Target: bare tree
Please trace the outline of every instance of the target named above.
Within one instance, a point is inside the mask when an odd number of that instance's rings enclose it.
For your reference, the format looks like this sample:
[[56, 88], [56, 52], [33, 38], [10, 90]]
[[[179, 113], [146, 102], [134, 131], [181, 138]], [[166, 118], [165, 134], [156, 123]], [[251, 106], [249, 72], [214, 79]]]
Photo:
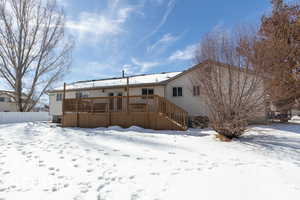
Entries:
[[253, 36], [244, 34], [238, 34], [235, 36], [231, 36], [225, 32], [220, 31], [207, 34], [203, 39], [196, 54], [196, 59], [199, 64], [199, 67], [192, 77], [192, 84], [200, 86], [201, 96], [204, 99], [208, 109], [207, 110], [212, 128], [224, 138], [229, 139], [241, 136], [245, 131], [249, 121], [253, 120], [260, 116], [265, 116], [265, 109], [263, 79], [255, 69], [250, 61], [242, 55], [238, 47], [242, 41], [253, 41]]
[[65, 27], [65, 16], [63, 10], [57, 4], [55, 0], [0, 0], [0, 76], [4, 79], [6, 83], [14, 92], [14, 98], [17, 104], [19, 112], [30, 111], [34, 107], [41, 97], [50, 86], [61, 78], [70, 65], [73, 42], [71, 38], [66, 36]]

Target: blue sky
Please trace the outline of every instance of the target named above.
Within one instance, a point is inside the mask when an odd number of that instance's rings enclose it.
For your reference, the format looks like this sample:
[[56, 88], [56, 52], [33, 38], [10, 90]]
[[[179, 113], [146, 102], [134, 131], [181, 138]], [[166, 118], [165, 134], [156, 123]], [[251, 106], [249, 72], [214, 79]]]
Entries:
[[269, 0], [211, 0], [207, 1], [201, 0], [83, 0], [59, 0], [59, 3], [64, 6], [67, 16], [67, 21], [66, 26], [68, 30], [74, 37], [76, 41], [76, 46], [74, 50], [72, 66], [64, 81], [69, 82], [80, 80], [85, 80], [102, 78], [116, 76], [120, 76], [123, 69], [129, 74], [153, 73], [158, 72], [181, 71], [185, 69], [193, 64], [193, 52], [204, 34], [214, 29], [222, 27], [228, 29], [240, 24], [248, 23], [255, 24], [259, 24], [260, 16], [270, 8]]

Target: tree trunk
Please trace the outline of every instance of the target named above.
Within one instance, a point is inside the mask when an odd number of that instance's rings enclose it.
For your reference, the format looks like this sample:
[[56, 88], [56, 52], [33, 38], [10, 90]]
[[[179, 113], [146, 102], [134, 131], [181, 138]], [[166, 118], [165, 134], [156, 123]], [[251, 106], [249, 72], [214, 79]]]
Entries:
[[17, 111], [22, 112], [24, 112], [23, 108], [22, 95], [22, 83], [21, 78], [19, 72], [17, 72], [15, 85], [16, 101]]

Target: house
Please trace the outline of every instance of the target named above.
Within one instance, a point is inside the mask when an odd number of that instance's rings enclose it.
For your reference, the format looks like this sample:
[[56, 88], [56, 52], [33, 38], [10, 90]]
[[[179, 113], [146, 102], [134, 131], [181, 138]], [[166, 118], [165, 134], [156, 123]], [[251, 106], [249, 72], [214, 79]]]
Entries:
[[17, 112], [17, 106], [13, 99], [12, 94], [13, 96], [13, 92], [11, 91], [4, 90], [0, 90], [0, 112]]
[[[201, 93], [199, 86], [193, 85], [191, 78], [194, 72], [199, 66], [197, 65], [183, 72], [177, 72], [137, 75], [128, 77], [123, 76], [116, 78], [83, 81], [79, 81], [68, 85], [64, 88], [62, 87], [54, 89], [48, 92], [50, 100], [50, 113], [55, 121], [59, 121], [64, 116], [63, 125], [68, 126], [92, 127], [114, 125], [120, 125], [126, 127], [132, 125], [139, 125], [146, 128], [161, 129], [168, 129], [185, 130], [188, 125], [187, 118], [192, 118], [198, 116], [208, 116], [208, 111]], [[143, 112], [151, 114], [135, 116], [129, 116], [128, 113], [132, 115]], [[100, 113], [109, 113], [103, 118], [100, 117]], [[99, 120], [95, 119], [95, 113], [99, 114]], [[260, 117], [260, 119], [265, 119], [265, 112]], [[116, 118], [118, 118], [117, 122], [111, 123]], [[93, 117], [87, 113], [94, 113]], [[65, 100], [63, 103], [64, 95], [65, 88]], [[99, 121], [104, 121], [101, 126]], [[150, 124], [155, 120], [155, 124]], [[127, 122], [131, 119], [132, 123]], [[91, 122], [94, 120], [98, 122]]]
[[[0, 112], [18, 112], [17, 104], [15, 100], [15, 93], [14, 91], [4, 90], [0, 90]], [[24, 102], [25, 100], [26, 102], [27, 98], [26, 94], [23, 93], [22, 97], [21, 97]]]

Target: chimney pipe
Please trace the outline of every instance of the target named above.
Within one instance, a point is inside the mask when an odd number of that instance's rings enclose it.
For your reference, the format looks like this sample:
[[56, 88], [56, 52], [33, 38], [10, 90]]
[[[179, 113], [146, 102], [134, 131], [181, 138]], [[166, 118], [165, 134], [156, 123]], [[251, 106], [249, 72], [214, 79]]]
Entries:
[[125, 72], [126, 71], [122, 70], [122, 77], [125, 78]]

